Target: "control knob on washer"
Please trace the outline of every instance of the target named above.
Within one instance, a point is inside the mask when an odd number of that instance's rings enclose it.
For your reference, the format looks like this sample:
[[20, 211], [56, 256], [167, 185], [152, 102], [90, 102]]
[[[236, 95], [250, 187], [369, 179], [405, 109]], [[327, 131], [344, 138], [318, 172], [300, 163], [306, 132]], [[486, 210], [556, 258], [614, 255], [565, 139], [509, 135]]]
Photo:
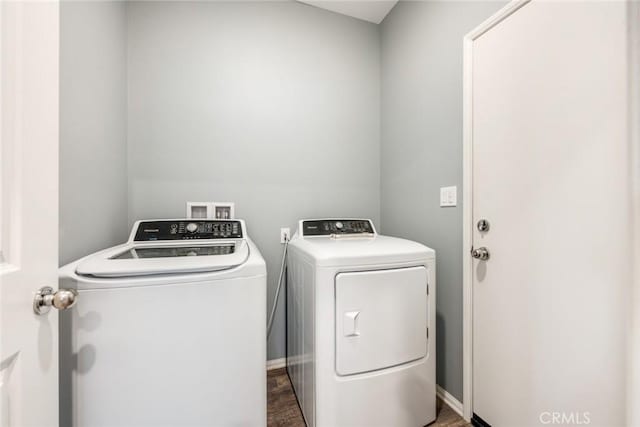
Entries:
[[198, 225], [195, 223], [188, 223], [186, 226], [186, 230], [190, 233], [195, 233], [198, 229]]
[[341, 230], [343, 227], [343, 223], [339, 221], [338, 220], [335, 225], [338, 230]]

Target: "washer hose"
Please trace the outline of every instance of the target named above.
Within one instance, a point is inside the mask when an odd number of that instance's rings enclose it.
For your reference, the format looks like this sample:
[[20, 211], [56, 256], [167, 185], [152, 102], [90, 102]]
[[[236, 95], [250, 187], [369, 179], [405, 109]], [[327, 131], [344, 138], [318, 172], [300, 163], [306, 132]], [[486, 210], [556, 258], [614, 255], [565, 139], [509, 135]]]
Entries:
[[286, 258], [289, 239], [285, 238], [283, 253], [280, 272], [274, 300], [268, 322], [267, 331], [267, 340], [271, 334], [274, 318], [275, 312], [277, 308], [282, 281], [284, 274], [286, 262]]

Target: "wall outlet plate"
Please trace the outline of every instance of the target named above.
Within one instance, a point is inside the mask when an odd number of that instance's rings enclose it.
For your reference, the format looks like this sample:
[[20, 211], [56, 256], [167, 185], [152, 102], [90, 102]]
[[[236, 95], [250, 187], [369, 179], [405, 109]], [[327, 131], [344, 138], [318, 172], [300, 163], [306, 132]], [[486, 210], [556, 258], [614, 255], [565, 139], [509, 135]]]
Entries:
[[457, 186], [450, 186], [448, 187], [440, 187], [440, 207], [453, 207], [457, 205]]
[[288, 228], [281, 228], [280, 231], [280, 243], [286, 243], [286, 241], [290, 240], [290, 228], [286, 227]]

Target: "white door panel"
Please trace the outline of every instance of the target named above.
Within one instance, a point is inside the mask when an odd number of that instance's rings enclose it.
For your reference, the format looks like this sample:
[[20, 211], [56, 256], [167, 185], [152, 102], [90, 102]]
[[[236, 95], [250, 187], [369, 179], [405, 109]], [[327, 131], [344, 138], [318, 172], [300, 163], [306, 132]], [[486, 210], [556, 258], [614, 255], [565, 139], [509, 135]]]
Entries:
[[0, 422], [2, 426], [58, 426], [58, 319], [55, 310], [44, 316], [34, 314], [32, 306], [35, 291], [42, 286], [57, 286], [58, 225], [58, 5], [56, 1], [40, 2], [4, 2], [0, 3], [0, 77], [1, 81], [0, 154]]
[[[628, 243], [630, 217], [627, 131], [626, 14], [624, 2], [544, 2], [532, 1], [473, 41], [472, 108], [473, 247], [487, 247], [491, 259], [473, 263], [473, 411], [492, 426], [521, 426], [544, 425], [551, 413], [557, 412], [594, 425], [615, 426], [624, 424], [625, 315], [630, 263]], [[481, 218], [490, 221], [490, 231], [480, 233], [475, 226]]]
[[427, 270], [424, 266], [398, 269], [345, 273], [337, 274], [336, 282], [336, 370], [339, 375], [348, 375], [380, 369], [401, 364], [424, 357], [427, 351], [427, 321], [428, 317], [427, 290]]

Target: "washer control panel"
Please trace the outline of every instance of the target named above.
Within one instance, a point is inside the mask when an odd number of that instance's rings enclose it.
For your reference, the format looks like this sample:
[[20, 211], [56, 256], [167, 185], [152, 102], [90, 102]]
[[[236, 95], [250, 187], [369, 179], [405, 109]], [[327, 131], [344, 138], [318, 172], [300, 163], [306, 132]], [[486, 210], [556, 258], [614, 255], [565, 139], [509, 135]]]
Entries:
[[140, 221], [135, 232], [134, 241], [159, 241], [166, 240], [170, 241], [181, 240], [220, 239], [235, 239], [244, 237], [241, 221], [225, 220], [190, 220], [185, 220]]
[[370, 220], [364, 219], [322, 219], [318, 220], [302, 220], [302, 236], [320, 236], [341, 235], [374, 234], [376, 233]]

